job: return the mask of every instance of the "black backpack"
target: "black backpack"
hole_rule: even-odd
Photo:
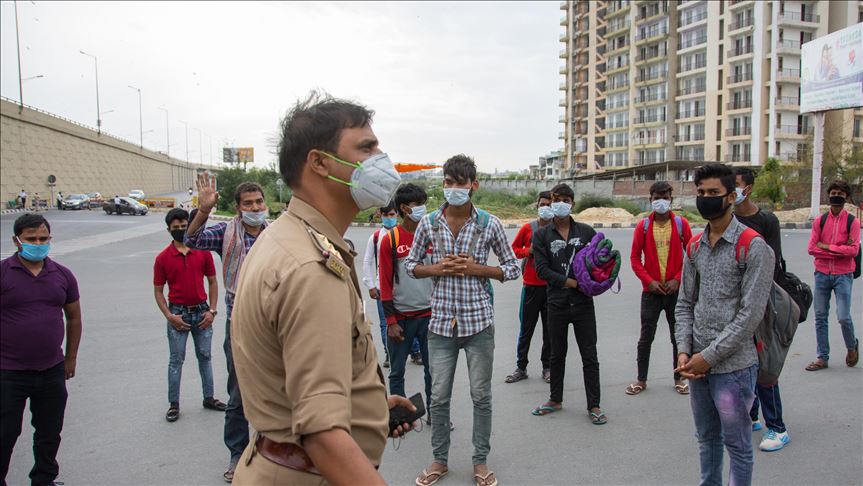
[[[853,272],[853,279],[858,279],[861,275],[861,256],[863,256],[863,243],[858,248],[858,252],[854,259],[855,264],[855,268]],[[846,232],[850,235],[852,224],[855,220],[854,216],[848,213]],[[819,225],[822,232],[826,223],[826,214],[823,214],[819,220]]]
[[[813,294],[811,289],[807,284],[803,282],[793,273],[783,271],[782,276],[777,283],[781,287],[785,290],[798,306],[800,311],[798,323],[806,322],[808,313],[813,301]]]

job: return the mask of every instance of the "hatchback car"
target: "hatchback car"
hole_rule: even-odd
[[[102,204],[102,208],[108,215],[116,213],[120,215],[124,214],[139,215],[147,215],[148,209],[146,205],[142,204],[136,200],[128,197],[120,197],[120,204],[116,205],[111,197]]]
[[[138,200],[142,200],[145,198],[145,194],[142,190],[134,189],[136,190],[131,190],[128,195],[129,198],[132,198]]]
[[[68,210],[90,209],[90,201],[89,197],[85,194],[70,194],[63,199],[61,203],[61,209],[65,210],[70,209]]]

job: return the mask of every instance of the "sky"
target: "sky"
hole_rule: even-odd
[[[274,162],[279,120],[294,103],[315,89],[365,104],[376,111],[373,127],[382,147],[395,162],[440,163],[458,152],[473,156],[483,172],[526,169],[541,156],[561,147],[559,118],[560,49],[559,2],[213,2],[54,2],[21,0],[18,8],[24,103],[95,128],[97,115],[94,60],[78,51],[98,57],[98,88],[103,131],[136,143],[140,140],[138,94],[130,85],[142,89],[143,146],[164,152],[167,144],[166,126],[170,126],[170,155],[185,159],[187,126],[189,161],[219,161],[222,146],[254,147],[256,165],[266,166]],[[13,2],[3,0],[0,4],[0,95],[18,102],[19,92]]]

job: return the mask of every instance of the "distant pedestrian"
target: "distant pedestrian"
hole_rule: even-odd
[[[814,256],[815,276],[814,306],[816,323],[817,359],[805,368],[810,371],[817,371],[828,367],[830,349],[828,327],[831,293],[836,295],[836,312],[847,351],[846,356],[846,365],[851,368],[859,362],[859,341],[855,336],[854,325],[851,312],[851,301],[855,267],[855,257],[860,253],[861,237],[860,222],[845,210],[844,206],[851,196],[850,184],[843,180],[835,180],[828,187],[830,210],[813,221],[808,249],[809,254]]]
[[[37,212],[40,211],[41,207],[41,199],[38,192],[35,192],[33,198],[32,205],[32,209]]]
[[[562,409],[566,358],[568,350],[568,330],[571,323],[581,357],[588,415],[593,424],[600,425],[607,423],[607,417],[600,407],[600,379],[597,346],[597,326],[593,299],[578,290],[578,282],[572,274],[571,263],[579,252],[585,249],[596,234],[593,228],[582,223],[575,222],[571,215],[574,193],[569,185],[562,183],[552,189],[552,208],[554,216],[553,224],[546,226],[533,235],[532,243],[534,248],[535,263],[538,276],[547,282],[549,333],[551,340],[550,371],[550,399],[534,409],[532,415],[543,416]]]
[[[15,221],[13,243],[17,249],[16,253],[0,262],[0,306],[2,313],[0,324],[0,424],[0,471],[4,486],[14,446],[21,432],[24,409],[28,398],[30,402],[31,423],[34,429],[33,448],[35,463],[29,475],[32,485],[54,484],[59,472],[57,454],[60,444],[67,398],[65,381],[75,376],[78,351],[82,329],[78,284],[71,271],[48,257],[51,239],[50,225],[42,215],[24,214]],[[64,332],[66,341],[63,349]]]
[[[188,226],[185,243],[192,248],[216,252],[221,257],[225,292],[226,316],[226,332],[224,344],[228,374],[227,385],[229,396],[225,417],[224,441],[230,455],[229,465],[223,476],[226,482],[231,482],[239,459],[249,442],[249,426],[244,414],[242,399],[235,371],[231,343],[231,317],[235,298],[237,282],[244,259],[259,236],[268,226],[266,219],[268,212],[262,187],[255,182],[244,182],[238,185],[234,193],[236,215],[231,221],[218,223],[208,227],[206,221],[220,198],[216,188],[216,178],[205,172],[199,175],[197,183],[198,195],[198,211]]]
[[[181,377],[185,356],[187,337],[192,334],[203,391],[203,408],[224,412],[226,405],[214,397],[213,375],[211,359],[211,348],[213,332],[212,324],[217,314],[218,286],[213,258],[210,252],[189,248],[183,242],[190,217],[184,209],[176,208],[169,211],[165,219],[172,241],[156,258],[154,266],[154,292],[157,305],[168,322],[167,331],[170,354],[168,373],[168,391],[169,409],[166,415],[167,422],[174,422],[179,418],[180,410],[179,405]],[[168,300],[163,296],[166,282],[169,290]],[[205,293],[203,283],[205,276],[210,290]]]
[[[381,340],[385,354],[384,368],[390,368],[390,358],[387,343],[387,322],[380,296],[379,267],[379,261],[378,257],[382,236],[398,224],[398,215],[394,203],[390,202],[387,206],[377,209],[381,214],[382,227],[375,230],[369,238],[363,260],[363,282],[368,290],[369,297],[375,301],[378,313]]]
[[[540,357],[542,368],[542,378],[547,384],[551,381],[550,362],[550,354],[551,342],[548,325],[547,306],[547,283],[536,275],[534,252],[532,238],[534,234],[551,223],[554,216],[551,206],[551,191],[544,191],[539,193],[537,201],[538,218],[522,226],[512,242],[512,247],[516,257],[522,259],[522,269],[523,283],[519,313],[520,327],[517,343],[516,370],[505,378],[505,383],[513,383],[528,378],[527,368],[530,345],[538,319],[542,320],[542,345]]]
[[[781,232],[778,218],[772,213],[763,211],[750,200],[755,181],[755,173],[749,167],[739,167],[735,169],[736,185],[736,196],[734,212],[739,222],[757,231],[771,248],[774,254],[773,280],[778,284],[785,278],[781,242]],[[763,411],[764,420],[767,430],[763,435],[759,448],[764,451],[772,452],[782,449],[790,440],[783,418],[783,407],[778,382],[772,385],[763,385],[756,382],[756,393],[750,413],[753,431],[761,430],[763,426],[759,421],[759,408]]]
[[[429,329],[428,344],[432,378],[431,421],[434,462],[417,477],[416,483],[421,486],[432,485],[447,473],[451,431],[450,416],[452,388],[459,354],[464,351],[468,366],[468,376],[473,407],[473,480],[480,486],[492,486],[499,482],[487,465],[492,427],[492,376],[495,327],[491,278],[500,281],[514,280],[520,276],[519,266],[506,237],[501,220],[471,204],[471,196],[479,187],[475,162],[467,155],[457,155],[447,160],[443,167],[445,204],[422,219],[415,233],[410,253],[405,263],[405,272],[409,278],[433,278],[432,313]],[[501,266],[488,265],[492,250]],[[431,265],[427,261],[427,248],[431,244],[433,248]]]
[[[753,336],[763,317],[772,286],[774,259],[772,251],[763,239],[755,234],[744,256],[745,266],[742,271],[738,263],[737,243],[746,232],[755,232],[739,222],[730,212],[736,197],[734,172],[723,164],[708,164],[697,170],[694,180],[697,190],[697,207],[702,217],[708,221],[707,229],[688,243],[682,278],[682,287],[676,308],[676,337],[679,351],[677,372],[690,381],[690,398],[700,455],[701,485],[723,485],[723,443],[730,458],[730,484],[744,486],[751,484],[753,469],[752,431],[749,413],[754,399],[758,365],[758,357]]]
[[[120,195],[115,195],[113,199],[114,207],[115,207],[115,211],[117,215],[121,215],[121,200],[119,196]]]
[[[61,210],[62,209],[62,205],[63,199],[62,191],[59,191],[56,197],[56,206],[57,210]],[[88,204],[88,208],[89,210],[89,206]]]
[[[18,195],[18,200],[19,198],[20,202],[22,208],[26,209],[26,204],[27,196],[28,196],[23,187]]]
[[[638,223],[635,229],[630,258],[632,269],[643,285],[643,291],[640,302],[641,331],[637,346],[637,380],[624,390],[627,395],[637,395],[646,389],[651,349],[660,316],[663,311],[668,324],[672,349],[672,370],[677,368],[677,342],[675,336],[675,308],[677,303],[686,244],[693,238],[688,220],[670,210],[673,202],[672,187],[667,181],[658,181],[650,187],[651,214]],[[681,380],[679,373],[674,372],[674,387],[676,392],[682,395],[689,394],[689,386]]]

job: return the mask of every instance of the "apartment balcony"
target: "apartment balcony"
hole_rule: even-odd
[[[678,31],[685,30],[690,27],[693,27],[700,24],[707,19],[708,15],[706,11],[702,11],[695,14],[691,14],[687,15],[681,14],[678,15]]]
[[[560,18],[560,22],[559,25],[564,26],[566,26],[568,23],[568,17],[565,15]]]
[[[751,110],[752,106],[752,99],[741,99],[739,100],[734,100],[727,103],[727,110],[731,111],[736,110]]]
[[[777,42],[776,49],[776,54],[784,54],[801,55],[801,44],[799,41],[791,40],[781,40]]]
[[[799,163],[803,162],[806,157],[806,152],[789,152],[787,153],[777,154],[776,158],[783,162],[795,163]]]
[[[606,148],[611,149],[621,149],[628,148],[628,140],[625,139],[621,140],[616,140],[612,139],[606,144]]]
[[[702,162],[706,159],[704,159],[703,147],[700,152],[693,150],[693,146],[687,147],[679,147],[676,151],[676,158],[679,160]]]
[[[706,61],[702,62],[693,62],[685,63],[678,64],[677,69],[677,73],[680,74],[687,73],[691,71],[696,71],[701,69],[706,68]]]
[[[800,69],[784,68],[786,69],[778,69],[776,72],[776,80],[780,82],[785,82],[800,83]]]
[[[568,69],[566,65],[559,67],[559,74],[564,75],[566,75],[568,71]]]
[[[635,37],[635,45],[639,45],[653,41],[658,40],[668,35],[668,30],[665,26],[661,28],[653,29],[644,33],[643,36],[639,31]]]
[[[666,122],[667,120],[666,116],[653,115],[651,116],[638,117],[633,120],[633,126],[638,125],[645,125],[662,124]]]
[[[565,1],[561,1],[559,5],[560,10],[568,10],[568,2],[564,0]]]
[[[608,113],[620,111],[629,109],[629,103],[627,102],[625,103],[608,103],[605,110]]]
[[[705,93],[706,91],[706,85],[696,85],[692,86],[687,86],[682,88],[678,88],[676,94],[677,97],[686,96]]]
[[[775,127],[775,134],[776,138],[787,139],[804,139],[813,134],[814,132],[814,127],[798,125],[781,125]]]
[[[793,111],[799,111],[799,98],[795,97],[776,97],[774,105],[777,109],[785,109]]]
[[[609,95],[628,90],[630,85],[627,83],[620,83],[613,85],[609,85],[605,92],[606,96]]]
[[[751,136],[751,126],[737,126],[739,127],[734,127],[726,129],[726,137],[730,138],[735,137],[746,137]]]
[[[564,32],[566,33],[561,34],[559,38],[559,42],[564,43],[568,42],[570,38],[568,32]]]
[[[751,154],[744,153],[742,154],[728,154],[725,158],[726,162],[751,162]]]
[[[736,31],[751,27],[754,25],[754,17],[745,17],[740,20],[729,23],[728,32],[730,34],[735,33]]]
[[[638,105],[654,103],[665,102],[667,101],[667,96],[664,94],[652,94],[644,96],[634,98],[634,104]]]
[[[605,57],[609,57],[628,50],[632,45],[628,43],[624,43],[626,44],[610,46],[608,51]]]
[[[667,15],[668,13],[667,9],[662,7],[657,8],[651,8],[647,9],[646,13],[642,17],[640,10],[635,18],[636,23],[642,23],[656,19]]]
[[[568,88],[567,83],[560,83],[559,86],[559,90],[562,91],[566,91]]]
[[[567,106],[567,102],[566,98],[563,98],[559,100],[559,107],[565,107]]]
[[[631,23],[629,19],[625,19],[624,21],[616,22],[608,22],[607,26],[607,30],[605,34],[606,37],[612,37],[620,33],[622,33],[630,29]]]
[[[667,56],[667,50],[661,50],[653,52],[646,53],[642,56],[640,53],[636,58],[636,65],[645,63],[654,60],[658,60],[663,58]]]
[[[688,39],[684,41],[679,43],[678,47],[678,51],[682,51],[687,49],[696,47],[704,45],[707,43],[707,35],[706,35],[695,37],[697,38]]]
[[[560,50],[559,54],[559,58],[564,59],[566,59],[568,56],[568,49],[565,48],[565,49]]]
[[[752,0],[728,0],[729,10],[735,10],[745,6],[753,6],[755,2]]]
[[[682,120],[686,120],[694,118],[705,117],[705,112],[704,108],[697,110],[690,110],[678,111],[676,114],[675,119],[679,121]]]
[[[613,10],[611,4],[607,8],[605,19],[609,19],[617,17],[629,12],[630,12],[631,8],[631,4],[628,3],[618,8],[614,9]]]
[[[753,72],[749,71],[750,72],[745,72],[736,74],[728,75],[727,82],[729,86],[732,85],[750,82],[753,80]]]
[[[566,117],[565,115],[561,115],[560,117],[559,115],[559,123],[566,123]]]
[[[754,46],[750,45],[739,49],[731,49],[727,51],[727,57],[729,60],[733,58],[745,56],[753,54],[753,47]]]
[[[566,136],[565,132],[559,132],[559,134],[558,138],[562,140],[563,140],[567,137]]]
[[[820,15],[808,13],[804,15],[800,12],[784,11],[786,12],[779,12],[778,25],[782,26],[812,28],[817,28],[820,23]]]
[[[611,75],[626,71],[629,69],[629,63],[622,63],[618,64],[614,63],[607,64],[606,76],[611,76]]]
[[[691,132],[689,133],[678,133],[675,137],[675,144],[703,143],[705,138],[705,132]]]
[[[641,74],[637,75],[636,81],[640,83],[649,83],[655,81],[662,81],[667,79],[667,69],[662,71],[648,72]]]
[[[628,130],[629,126],[628,122],[625,120],[619,121],[613,123],[609,123],[606,127],[606,131]]]
[[[632,146],[644,149],[651,148],[659,148],[664,147],[666,143],[666,139],[663,137],[635,137],[632,142]]]

